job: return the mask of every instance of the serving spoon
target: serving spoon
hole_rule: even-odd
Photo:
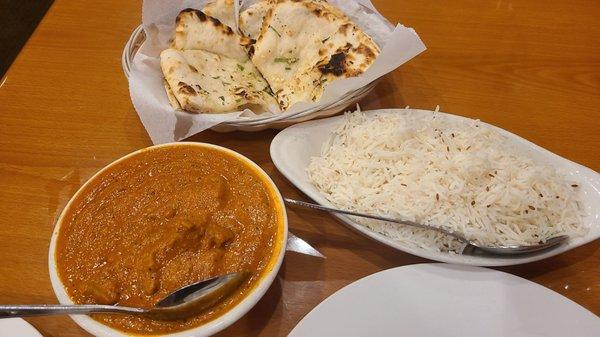
[[[284,198],[285,203],[292,206],[297,206],[305,208],[355,216],[389,222],[435,231],[452,237],[466,245],[462,253],[476,253],[476,249],[496,255],[516,255],[536,252],[558,246],[561,243],[568,239],[568,235],[555,236],[537,244],[524,246],[520,245],[488,246],[482,245],[473,240],[467,238],[459,232],[423,224],[407,220],[403,220],[361,213],[333,208],[292,199]]]
[[[158,302],[155,306],[149,309],[109,305],[4,305],[0,305],[0,318],[71,314],[114,313],[146,316],[150,318],[162,320],[173,320],[186,318],[212,307],[236,289],[248,278],[250,272],[237,272],[208,279],[185,286],[171,293]]]

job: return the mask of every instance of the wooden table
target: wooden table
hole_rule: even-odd
[[[132,106],[120,63],[121,51],[132,29],[140,23],[141,1],[98,1],[93,3],[57,0],[8,73],[0,92],[0,294],[0,303],[56,303],[49,280],[47,264],[48,245],[55,219],[71,195],[95,172],[118,157],[151,144]],[[427,51],[385,78],[371,95],[361,103],[363,108],[404,107],[433,108],[439,104],[443,111],[482,119],[526,138],[560,155],[599,171],[600,126],[598,108],[600,104],[600,4],[596,1],[474,1],[380,0],[373,1],[389,20],[414,27],[428,47]],[[325,298],[342,287],[362,277],[388,268],[427,261],[383,246],[361,237],[325,215],[292,209],[289,213],[290,230],[327,255],[327,260],[288,252],[278,277],[268,292],[249,314],[221,334],[225,336],[257,335],[266,336],[286,335],[304,315]],[[600,315],[600,242],[595,242],[545,261],[501,269],[526,278],[557,291]],[[256,133],[203,133],[190,139],[226,146],[250,157],[269,172],[285,196],[302,198],[299,192],[277,172],[267,152],[276,130]],[[46,336],[82,336],[87,334],[67,317],[27,319]]]

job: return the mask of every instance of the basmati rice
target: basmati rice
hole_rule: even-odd
[[[475,120],[466,123],[450,121],[435,113],[428,117],[415,117],[409,114],[365,114],[360,111],[346,115],[344,123],[336,129],[324,145],[320,156],[312,158],[308,171],[311,181],[332,204],[344,209],[410,220],[460,231],[468,238],[485,245],[528,245],[538,243],[557,235],[579,236],[587,231],[580,223],[583,212],[580,206],[577,183],[569,182],[552,168],[535,162],[526,155],[515,150],[504,136]],[[431,250],[460,252],[463,246],[455,240],[443,234],[380,221],[353,218],[356,222],[402,243]]]

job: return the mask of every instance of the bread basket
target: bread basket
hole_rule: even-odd
[[[276,115],[267,115],[248,117],[240,117],[236,120],[224,122],[213,127],[211,129],[220,132],[229,132],[238,130],[243,131],[259,131],[271,128],[274,129],[282,129],[288,126],[301,122],[313,119],[331,116],[339,113],[343,111],[348,107],[354,105],[373,90],[377,81],[374,81],[367,85],[342,97],[337,101],[331,104],[319,106],[315,108],[293,113],[283,113]],[[122,55],[122,66],[125,76],[129,78],[134,58],[141,44],[145,41],[146,36],[142,24],[134,29],[129,39],[125,45]]]

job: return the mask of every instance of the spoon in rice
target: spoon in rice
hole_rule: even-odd
[[[182,287],[166,296],[153,307],[148,309],[113,305],[88,304],[76,305],[0,305],[0,318],[20,317],[69,314],[74,315],[100,313],[114,313],[136,315],[162,320],[175,320],[190,317],[212,307],[224,299],[238,288],[248,277],[250,273],[246,272],[237,272],[204,280]]]
[[[521,246],[522,245],[488,246],[482,245],[473,240],[467,238],[459,232],[433,226],[422,224],[407,220],[402,220],[379,216],[338,209],[292,199],[284,198],[285,203],[288,205],[329,212],[361,217],[406,225],[418,228],[435,231],[452,237],[466,245],[462,253],[466,253],[475,254],[477,249],[490,254],[499,255],[516,255],[530,253],[544,250],[555,247],[568,239],[568,235],[555,236],[537,244]]]

